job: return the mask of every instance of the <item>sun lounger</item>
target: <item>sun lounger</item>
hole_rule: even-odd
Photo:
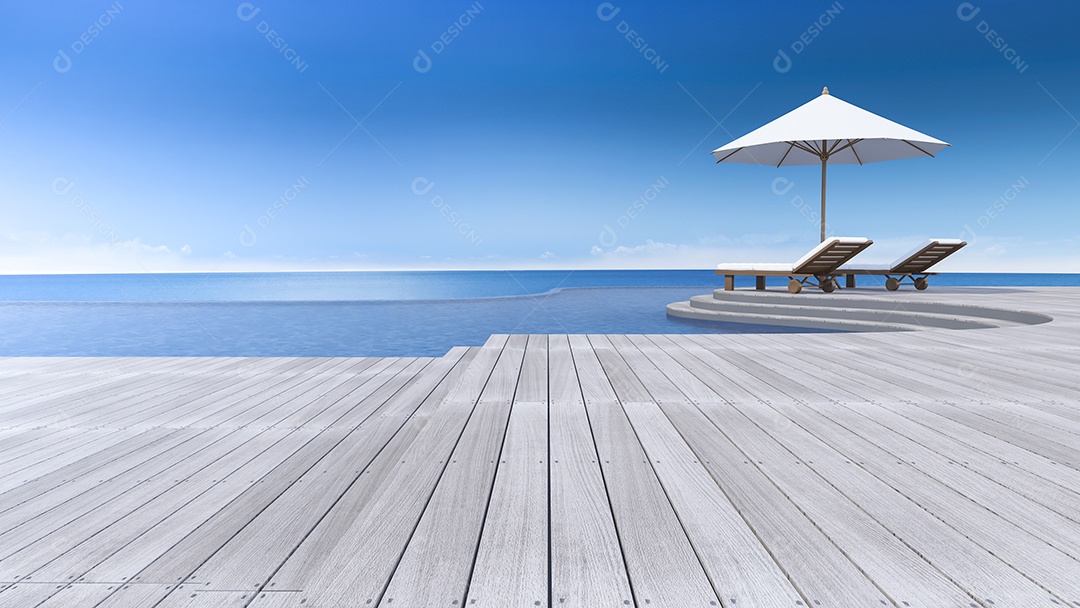
[[[847,287],[855,287],[855,275],[860,274],[887,276],[885,287],[892,292],[899,289],[902,281],[907,279],[912,281],[916,289],[925,290],[928,286],[927,277],[938,273],[928,272],[928,269],[966,245],[966,242],[958,239],[930,239],[890,264],[873,265],[861,264],[846,264],[838,269],[837,274],[847,275]]]
[[[715,274],[725,275],[724,290],[734,290],[734,276],[756,276],[756,289],[765,289],[765,276],[786,276],[790,278],[788,289],[791,293],[798,293],[806,283],[816,285],[826,292],[832,292],[837,286],[835,279],[839,267],[873,243],[870,239],[856,237],[829,237],[793,264],[761,264],[727,263],[718,265]]]

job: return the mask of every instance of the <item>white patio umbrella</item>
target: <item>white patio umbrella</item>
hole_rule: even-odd
[[[934,155],[950,144],[881,117],[830,95],[827,86],[820,96],[788,113],[712,152],[717,161],[780,166],[821,164],[821,240],[825,241],[826,225],[826,173],[828,164],[863,164],[882,161]]]

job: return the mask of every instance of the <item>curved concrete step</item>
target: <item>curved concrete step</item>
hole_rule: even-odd
[[[982,321],[926,312],[917,313],[905,310],[895,310],[895,302],[892,309],[848,307],[846,301],[835,302],[834,306],[804,305],[804,299],[784,299],[755,301],[747,300],[743,301],[721,300],[711,296],[704,295],[692,297],[689,303],[693,308],[737,314],[759,314],[808,318],[823,318],[852,321],[860,321],[898,325],[910,325],[916,328],[975,329],[984,329],[998,327],[996,325]]]
[[[881,297],[862,297],[849,293],[827,294],[822,293],[802,294],[793,294],[782,292],[744,291],[727,291],[719,289],[713,291],[713,298],[722,301],[769,303],[815,307],[837,307],[849,309],[894,310],[911,313],[926,313],[957,318],[977,318],[1012,324],[1035,325],[1044,323],[1054,320],[1051,316],[1026,311],[962,304],[949,303],[918,299],[907,297],[901,300],[885,296]],[[914,297],[923,298],[922,294],[918,294]]]
[[[674,317],[698,320],[758,324],[844,331],[874,332],[895,331],[911,331],[915,327],[896,324],[845,320],[816,317],[751,313],[734,313],[725,311],[704,309],[691,306],[690,302],[677,302],[667,305],[667,315]]]

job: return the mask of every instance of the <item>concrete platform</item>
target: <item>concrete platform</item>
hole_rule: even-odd
[[[1026,308],[1005,308],[998,303],[1000,291],[986,291],[993,288],[937,288],[932,292],[915,290],[891,292],[882,289],[854,288],[828,294],[814,290],[793,294],[783,290],[715,290],[712,294],[693,297],[689,302],[678,302],[668,305],[667,314],[673,317],[710,321],[749,323],[847,331],[907,331],[931,329],[984,329],[1015,325],[1035,325],[1052,321],[1051,315],[1027,310],[1031,303],[1020,304]]]

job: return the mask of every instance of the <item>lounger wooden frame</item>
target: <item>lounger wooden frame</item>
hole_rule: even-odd
[[[735,264],[725,269],[722,264],[715,270],[715,274],[725,276],[724,289],[729,291],[734,289],[734,276],[756,276],[755,289],[765,290],[765,276],[785,276],[790,279],[788,289],[793,293],[798,293],[805,284],[816,286],[829,293],[836,288],[837,269],[874,242],[864,238],[854,238],[830,237],[789,268],[785,268],[780,265],[766,265],[778,267],[737,268]]]
[[[910,281],[917,290],[925,290],[929,285],[927,277],[939,274],[927,270],[965,246],[967,242],[957,239],[931,239],[907,254],[888,268],[862,267],[855,266],[839,268],[838,273],[846,277],[846,287],[853,288],[856,284],[855,276],[859,274],[882,276],[886,277],[886,288],[891,291],[896,291],[905,280]]]

